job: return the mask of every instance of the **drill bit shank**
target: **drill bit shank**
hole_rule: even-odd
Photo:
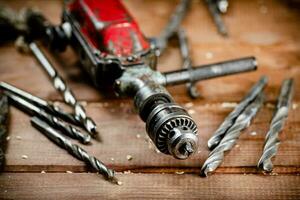
[[[271,160],[277,153],[280,142],[280,141],[278,137],[284,126],[284,124],[288,115],[288,111],[291,103],[293,92],[293,81],[292,79],[288,79],[283,82],[275,111],[268,131],[265,138],[265,142],[262,155],[258,163],[258,168],[265,171],[270,172],[273,170],[273,165]]]
[[[263,94],[260,94],[252,103],[248,105],[244,111],[239,115],[235,122],[230,128],[227,132],[223,139],[221,140],[219,144],[209,155],[209,156],[203,165],[201,171],[201,176],[207,176],[209,172],[211,172],[215,170],[222,162],[224,157],[225,152],[230,150],[234,146],[240,135],[242,130],[248,127],[249,126],[251,121],[256,114],[260,108],[262,104],[264,99]]]
[[[23,90],[20,89],[9,84],[4,82],[0,82],[0,88],[4,89],[3,90],[7,91],[12,94],[19,96],[23,99],[31,103],[40,108],[53,115],[56,116],[69,123],[71,123],[75,125],[80,125],[76,119],[75,118],[73,114],[64,112],[61,108],[57,106],[50,102],[48,102]]]
[[[215,132],[212,137],[208,140],[208,146],[211,150],[217,146],[228,131],[228,130],[235,122],[235,121],[238,117],[253,100],[261,93],[265,86],[267,82],[267,77],[264,76],[253,86],[249,92],[244,98],[235,108],[226,118],[222,124],[220,126]]]
[[[30,103],[23,99],[6,91],[5,93],[13,103],[21,109],[33,116],[37,116],[46,121],[51,126],[60,130],[65,134],[75,139],[76,139],[85,144],[90,142],[91,138],[90,135],[85,134],[81,133],[81,131],[71,125],[67,124],[66,124],[61,120],[58,118],[47,113],[43,110]]]
[[[73,107],[75,116],[78,121],[83,125],[87,132],[93,136],[96,136],[97,132],[95,123],[91,118],[86,115],[86,112],[83,106],[78,102],[70,88],[68,87],[62,78],[54,68],[39,48],[34,42],[29,43],[29,48],[45,70],[51,79],[52,79],[54,87],[63,95],[64,101],[68,104]]]
[[[103,163],[95,157],[88,155],[88,153],[83,149],[77,145],[76,144],[72,144],[70,140],[67,139],[57,131],[49,126],[48,124],[36,117],[33,117],[31,120],[32,125],[40,131],[55,143],[61,147],[66,150],[72,155],[78,159],[83,161],[91,166],[95,169],[107,179],[116,183],[118,181],[115,177],[114,170],[110,169]]]
[[[224,5],[224,3],[216,1],[217,0],[206,0],[206,2],[208,6],[208,8],[213,18],[214,22],[217,27],[218,32],[222,35],[226,37],[228,34],[226,26],[225,26],[223,21],[221,17],[221,12],[225,11],[226,12],[227,11],[228,3],[228,1],[226,6],[221,6]],[[225,10],[226,8],[226,11]]]

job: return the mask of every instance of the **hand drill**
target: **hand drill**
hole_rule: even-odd
[[[96,1],[92,0],[74,0],[65,3],[62,16],[62,24],[58,26],[51,25],[40,13],[29,11],[27,13],[26,19],[30,37],[34,39],[43,38],[49,43],[51,49],[63,51],[67,45],[71,45],[78,55],[83,68],[87,71],[94,84],[98,87],[106,87],[113,86],[118,96],[128,96],[133,98],[135,106],[141,118],[146,124],[146,131],[158,149],[165,154],[170,154],[179,159],[185,159],[195,152],[197,148],[198,137],[196,124],[186,110],[174,102],[172,97],[164,86],[182,84],[227,75],[248,71],[256,69],[256,62],[253,57],[235,60],[203,66],[163,73],[156,71],[157,55],[157,49],[156,45],[146,38],[140,30],[136,22],[130,15],[122,3],[118,0],[100,0]],[[188,4],[189,0],[182,0],[180,4],[184,5]]]

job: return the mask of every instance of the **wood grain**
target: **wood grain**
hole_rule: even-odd
[[[283,198],[288,199],[300,199],[300,176],[267,176],[245,175],[218,175],[207,178],[202,178],[195,175],[179,175],[175,174],[171,175],[147,174],[118,174],[118,178],[122,181],[123,185],[117,186],[106,182],[96,174],[76,174],[48,173],[44,174],[30,173],[5,173],[0,176],[0,199],[7,199],[75,199],[160,199],[242,199],[270,199],[274,200]]]

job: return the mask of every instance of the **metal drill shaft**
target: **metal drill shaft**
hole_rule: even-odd
[[[95,123],[91,118],[86,115],[86,112],[83,106],[79,103],[75,97],[74,93],[71,90],[66,84],[62,78],[54,68],[39,48],[34,42],[29,43],[29,47],[32,52],[37,59],[50,77],[52,79],[54,87],[63,95],[64,101],[68,104],[73,107],[75,116],[78,121],[83,125],[87,132],[93,136],[96,136],[97,132],[96,128],[97,128]]]
[[[190,0],[181,0],[181,1],[177,6],[168,23],[165,27],[161,32],[157,39],[156,46],[159,50],[161,55],[162,51],[163,52],[167,45],[168,41],[174,34],[177,30],[180,25],[181,22],[186,14],[188,8],[190,3]]]
[[[215,24],[219,33],[224,36],[228,36],[228,34],[226,26],[225,26],[220,14],[220,11],[218,7],[218,3],[215,2],[215,0],[206,0],[206,2],[208,6],[210,12],[213,18]]]
[[[43,110],[28,102],[20,97],[10,93],[6,91],[5,93],[14,104],[29,114],[33,116],[37,116],[46,121],[51,126],[60,130],[65,134],[75,139],[76,139],[85,144],[90,142],[92,140],[91,139],[90,135],[84,134],[79,130],[73,126],[65,123],[61,120],[58,118],[47,113]]]
[[[280,142],[279,138],[278,137],[284,126],[284,124],[288,115],[288,111],[290,106],[292,97],[294,84],[292,79],[288,79],[283,82],[275,111],[268,131],[265,138],[265,142],[262,155],[258,163],[257,167],[262,170],[269,172],[273,171],[273,165],[271,160],[277,153]]]
[[[267,77],[263,76],[251,89],[241,102],[237,105],[233,111],[226,117],[224,121],[215,132],[212,137],[208,140],[208,148],[212,150],[213,149],[217,146],[233,124],[234,124],[236,120],[249,104],[251,102],[261,93],[265,86],[267,82]]]
[[[179,29],[177,32],[178,37],[179,41],[180,50],[183,61],[183,67],[181,68],[185,69],[192,70],[192,61],[190,56],[190,52],[189,50],[187,37],[184,29],[183,28],[179,28]],[[199,94],[196,87],[195,87],[194,83],[190,82],[185,84],[188,90],[189,96],[193,97],[191,98],[195,98],[199,97]]]
[[[67,122],[76,125],[80,125],[76,119],[75,118],[73,114],[64,112],[61,108],[57,106],[52,103],[42,99],[27,92],[4,82],[0,82],[0,88],[2,88],[4,90],[16,95],[40,108],[53,115],[58,117]]]
[[[72,144],[70,140],[67,139],[61,134],[46,123],[40,119],[34,116],[31,120],[32,125],[36,128],[55,143],[61,147],[66,150],[72,155],[78,159],[83,161],[91,166],[95,169],[107,179],[111,181],[116,182],[115,173],[114,175],[114,170],[110,169],[103,163],[95,157],[88,155],[88,153],[83,149],[79,146],[75,144]]]
[[[9,111],[9,107],[7,98],[0,90],[0,172],[5,163],[5,148],[6,144],[5,144],[8,131],[8,127]]]
[[[260,108],[263,102],[263,94],[260,94],[252,103],[248,105],[244,111],[239,115],[235,122],[230,128],[227,132],[223,139],[221,140],[219,145],[209,154],[209,156],[203,165],[201,169],[201,176],[207,176],[209,172],[211,172],[215,170],[222,162],[224,157],[224,153],[229,150],[234,146],[239,137],[241,133],[241,131],[249,126],[251,121],[256,114]]]

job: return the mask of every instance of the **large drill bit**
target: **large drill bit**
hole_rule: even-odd
[[[1,170],[5,163],[5,152],[4,154],[5,149],[5,145],[8,129],[9,107],[7,98],[0,90],[0,170]]]
[[[263,94],[260,94],[252,103],[248,105],[244,111],[239,115],[234,124],[230,128],[227,132],[223,139],[222,139],[217,147],[211,152],[210,152],[209,156],[203,165],[201,169],[201,176],[207,176],[209,172],[211,172],[215,170],[222,162],[224,158],[224,154],[225,152],[230,150],[234,146],[240,135],[242,130],[248,127],[249,126],[251,121],[256,114],[260,108],[262,104],[264,99]]]
[[[270,172],[273,170],[273,165],[271,160],[276,154],[277,153],[280,142],[279,138],[278,137],[284,126],[284,124],[288,115],[288,111],[290,106],[293,93],[293,79],[288,79],[283,82],[278,100],[273,117],[272,118],[270,126],[265,138],[265,142],[262,155],[258,163],[257,167],[265,171]]]
[[[208,146],[211,150],[217,146],[220,142],[221,140],[228,131],[228,130],[234,123],[237,118],[254,99],[261,93],[265,86],[267,82],[267,77],[263,76],[251,89],[248,93],[243,99],[235,108],[225,119],[224,121],[215,132],[212,137],[208,140]]]
[[[68,104],[73,107],[75,116],[78,121],[83,125],[87,132],[93,136],[96,136],[97,132],[96,128],[97,128],[95,123],[91,118],[86,115],[86,112],[83,106],[79,103],[75,97],[74,93],[71,90],[66,84],[62,78],[58,73],[53,66],[46,57],[36,44],[34,42],[30,42],[28,46],[31,51],[52,80],[55,88],[57,90],[63,95],[64,101]]]
[[[192,62],[189,49],[187,37],[184,29],[183,28],[179,28],[177,32],[179,42],[180,50],[183,61],[183,67],[181,68],[185,69],[192,70]],[[199,94],[195,85],[193,82],[190,82],[186,84],[187,90],[188,88],[188,93],[190,97],[195,98],[199,97]]]
[[[177,6],[170,19],[169,20],[169,21],[165,27],[161,32],[159,36],[157,37],[156,42],[156,46],[159,50],[160,55],[163,52],[167,45],[169,39],[175,34],[179,27],[181,22],[186,14],[188,8],[190,3],[190,0],[181,0],[181,1]]]
[[[114,182],[117,183],[117,178],[116,180],[115,175],[114,170],[110,169],[103,163],[95,157],[88,155],[88,153],[83,149],[79,146],[75,144],[72,144],[70,140],[67,139],[61,134],[46,123],[40,119],[36,117],[32,117],[31,120],[32,125],[36,128],[55,143],[61,147],[66,150],[72,155],[78,159],[83,161],[91,166],[95,169],[106,178],[106,179]]]
[[[76,125],[81,125],[75,118],[73,114],[64,112],[61,108],[55,105],[51,102],[49,102],[31,94],[27,92],[9,84],[4,82],[0,82],[0,88],[11,93],[21,97],[23,99],[46,111],[48,113],[58,117],[67,122]]]
[[[58,118],[47,113],[43,110],[28,102],[20,97],[6,91],[5,93],[14,104],[24,111],[33,116],[37,116],[46,121],[51,126],[60,130],[65,134],[75,139],[76,139],[85,144],[90,142],[91,138],[90,135],[84,134],[79,130],[73,126],[65,123],[61,120]]]

